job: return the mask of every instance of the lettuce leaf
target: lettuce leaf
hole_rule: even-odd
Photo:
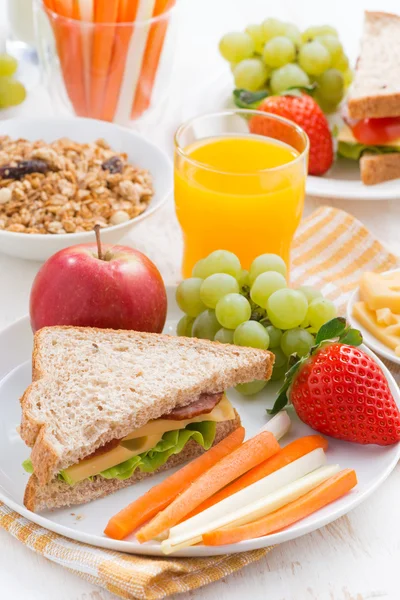
[[[363,153],[366,151],[373,154],[383,154],[387,153],[400,152],[400,147],[382,146],[373,146],[365,145],[361,143],[351,143],[340,141],[339,140],[337,152],[339,156],[350,159],[355,160],[359,160]]]
[[[205,421],[203,422],[189,424],[185,429],[166,432],[156,446],[150,450],[114,467],[100,473],[101,476],[107,479],[118,479],[122,480],[127,479],[132,476],[135,470],[139,468],[141,472],[150,473],[164,465],[170,456],[181,452],[187,443],[192,439],[202,446],[206,450],[210,449],[215,437],[216,423]]]
[[[206,421],[203,422],[189,424],[185,429],[166,432],[154,448],[132,458],[116,466],[106,470],[99,474],[106,479],[118,479],[122,480],[130,478],[138,467],[142,472],[149,473],[153,472],[160,467],[165,464],[168,459],[171,455],[180,453],[188,442],[192,439],[200,445],[206,450],[210,448],[214,442],[216,430],[216,422]],[[70,485],[74,483],[68,476],[65,471],[61,471],[57,477]],[[29,473],[33,473],[32,461],[28,459],[23,462],[23,468]]]

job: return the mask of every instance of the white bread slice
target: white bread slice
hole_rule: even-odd
[[[354,82],[349,94],[348,107],[350,117],[354,119],[375,118],[400,116],[400,16],[382,12],[372,12],[366,11],[360,53],[357,64]]]
[[[257,379],[270,379],[274,357],[270,352],[196,339],[128,331],[120,331],[91,328],[49,327],[41,330],[35,334],[33,357],[33,382],[21,399],[22,408],[21,437],[32,448],[31,457],[36,477],[41,485],[48,483],[63,469],[78,462],[111,440],[121,439],[136,429],[170,411],[175,407],[189,404],[203,393],[223,391],[236,384]]]
[[[118,490],[126,487],[154,474],[179,465],[198,456],[204,452],[203,448],[192,439],[186,445],[181,453],[171,456],[165,464],[153,473],[143,473],[138,470],[128,480],[105,479],[100,476],[93,477],[93,481],[85,480],[73,486],[59,480],[55,480],[44,486],[40,486],[36,476],[32,475],[29,480],[25,492],[24,503],[27,508],[34,512],[40,512],[46,509],[52,509],[67,506],[81,504],[103,497]],[[236,419],[219,423],[216,427],[216,435],[213,446],[240,426],[240,418],[236,412]]]
[[[393,152],[395,153],[379,154],[372,154],[364,153],[360,160],[360,169],[362,182],[366,185],[373,185],[395,179],[400,178],[400,152]]]

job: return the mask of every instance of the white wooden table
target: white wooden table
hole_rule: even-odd
[[[275,600],[368,600],[374,598],[399,600],[398,566],[400,562],[400,522],[398,509],[400,484],[400,465],[386,483],[364,504],[345,517],[317,532],[276,548],[263,560],[217,583],[186,595],[201,600],[239,600],[245,597]],[[185,103],[192,102],[194,90],[199,89],[196,109],[201,112],[204,87],[226,68],[215,52],[218,39],[225,31],[239,28],[272,15],[296,22],[302,27],[328,22],[338,28],[352,57],[356,55],[363,8],[397,11],[400,7],[398,0],[382,0],[378,3],[365,0],[338,0],[329,3],[309,0],[282,0],[278,3],[268,3],[263,0],[181,0],[178,33],[178,54],[171,93],[162,115],[157,121],[144,129],[147,135],[171,153],[173,132],[186,113]],[[6,600],[113,600],[114,596],[88,583],[27,549],[4,531],[0,529],[0,598]],[[179,277],[181,238],[171,204],[135,230],[130,242],[150,256],[158,265],[167,283],[174,283]],[[27,313],[30,286],[40,264],[0,256],[0,328]],[[400,254],[400,200],[389,202],[355,202],[337,201],[330,203],[352,213],[360,219],[395,252]],[[37,89],[16,113],[25,116],[36,116],[50,111],[43,90]],[[309,198],[306,203],[306,215],[325,202]],[[0,24],[4,22],[4,8],[0,1]]]

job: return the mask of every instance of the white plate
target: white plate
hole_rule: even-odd
[[[115,541],[104,536],[102,532],[109,518],[167,475],[161,474],[118,492],[105,498],[86,505],[50,511],[37,515],[27,510],[22,504],[24,489],[29,476],[22,470],[21,462],[28,457],[28,449],[20,439],[16,429],[20,421],[19,398],[31,380],[31,365],[30,361],[32,338],[28,318],[23,318],[0,333],[0,404],[2,417],[0,421],[0,500],[32,521],[50,530],[75,540],[101,547],[132,553],[161,555],[160,545],[156,541],[139,546],[133,535],[125,541]],[[341,468],[355,468],[359,481],[358,486],[346,496],[286,530],[275,534],[229,546],[213,547],[198,546],[180,551],[176,556],[207,556],[255,549],[288,541],[315,530],[345,514],[358,505],[380,486],[394,468],[400,456],[400,444],[386,447],[357,445],[330,439],[327,455],[330,464],[339,463]],[[256,433],[267,420],[266,408],[272,406],[277,388],[277,384],[271,384],[255,398],[245,398],[233,390],[228,393],[230,399],[240,414],[248,437]],[[174,301],[174,288],[169,288],[169,314],[165,331],[173,334],[180,315]],[[310,428],[298,420],[290,410],[293,421],[292,431],[283,440],[285,444],[298,437],[312,433]],[[393,378],[381,362],[377,359],[389,382],[394,397],[399,403],[399,390]]]
[[[137,217],[119,225],[112,226],[102,229],[102,239],[104,243],[117,243],[131,229],[150,216],[163,205],[172,191],[172,165],[167,155],[156,146],[137,133],[110,123],[87,118],[60,118],[22,119],[4,120],[1,125],[1,135],[8,135],[13,139],[22,138],[34,141],[42,139],[48,142],[64,137],[80,143],[92,142],[102,137],[108,142],[113,150],[126,153],[130,163],[149,170],[152,175],[155,193],[146,211]],[[94,242],[94,232],[86,232],[55,235],[27,234],[0,230],[0,251],[19,258],[44,261],[56,252],[71,245]]]
[[[364,185],[361,181],[358,161],[349,160],[341,158],[336,160],[330,170],[322,177],[308,176],[306,182],[306,192],[308,196],[312,196],[330,199],[367,200],[387,200],[400,199],[400,183],[398,179],[380,184],[369,186]],[[215,112],[224,108],[235,108],[232,98],[233,82],[228,66],[213,83],[205,88],[201,94],[198,90],[192,99],[186,103],[185,120],[207,112]],[[340,122],[337,115],[328,117],[331,123]],[[202,101],[199,106],[199,97]]]
[[[355,303],[361,300],[359,289],[358,287],[350,297],[347,306],[347,319],[351,326],[358,329],[362,334],[365,344],[378,354],[395,363],[400,364],[400,357],[396,355],[394,351],[385,345],[380,341],[361,324],[353,315],[353,307]],[[400,269],[393,269],[395,270],[388,271],[382,274],[400,271]]]

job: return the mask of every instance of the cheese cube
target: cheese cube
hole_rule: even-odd
[[[367,305],[370,310],[377,310],[387,308],[393,313],[400,314],[400,271],[384,275],[371,272],[367,272],[362,275],[360,282],[360,294],[361,298]]]

